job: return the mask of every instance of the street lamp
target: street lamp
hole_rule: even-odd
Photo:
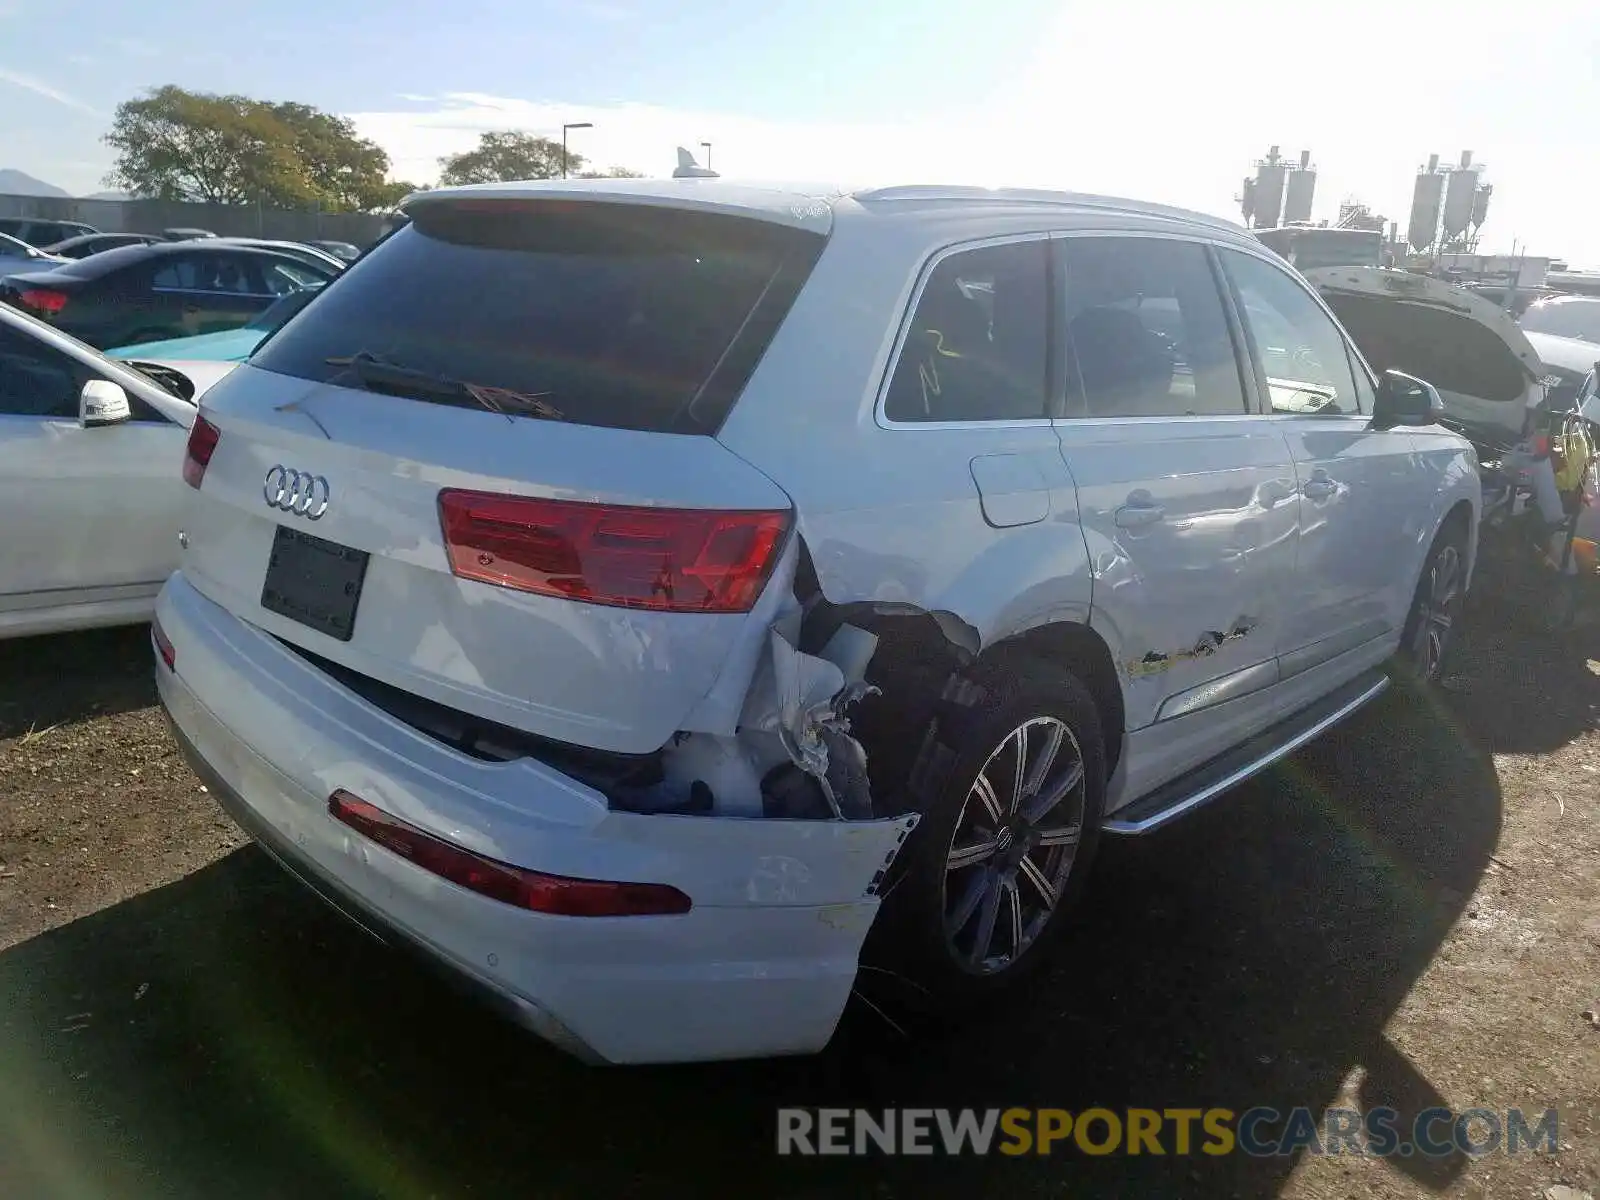
[[[562,124],[562,177],[567,179],[569,162],[567,144],[568,131],[575,129],[588,129],[593,128],[593,124],[589,122]]]
[[[703,141],[699,143],[705,150],[705,167],[709,170],[711,167],[711,151],[712,143],[708,141]]]

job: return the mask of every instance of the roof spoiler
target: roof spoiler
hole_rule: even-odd
[[[718,172],[699,166],[691,152],[680,145],[677,149],[678,164],[671,176],[676,179],[689,178],[721,178]]]

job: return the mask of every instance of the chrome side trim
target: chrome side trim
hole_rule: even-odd
[[[1224,793],[1303,746],[1346,718],[1385,691],[1389,685],[1388,677],[1382,677],[1359,695],[1258,758],[1230,772],[1221,779],[1209,784],[1175,804],[1145,818],[1133,820],[1110,818],[1103,822],[1102,829],[1106,833],[1122,835],[1142,835],[1160,828]]]
[[[1277,659],[1268,659],[1170,696],[1159,707],[1154,721],[1158,722],[1190,714],[1216,704],[1256,692],[1274,685],[1281,677]]]

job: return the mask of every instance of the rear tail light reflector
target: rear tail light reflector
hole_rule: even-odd
[[[759,596],[778,557],[789,522],[788,511],[678,509],[609,505],[449,489],[439,496],[442,531],[451,569],[459,577],[542,595],[613,606],[671,612],[735,613],[748,611]]]
[[[202,416],[197,416],[188,438],[182,472],[184,481],[193,488],[199,489],[206,470],[220,439],[220,431]]]
[[[610,917],[683,914],[691,910],[691,898],[670,885],[589,880],[546,874],[491,859],[445,841],[387,813],[342,788],[331,795],[327,807],[333,817],[359,833],[428,872],[488,898],[531,911],[572,917]]]
[[[162,628],[158,620],[152,620],[151,633],[154,646],[160,659],[169,670],[175,671],[175,649]]]
[[[67,294],[51,289],[33,288],[24,290],[19,294],[19,299],[22,304],[38,313],[50,316],[58,315],[67,305],[69,298]]]

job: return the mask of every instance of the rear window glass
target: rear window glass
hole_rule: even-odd
[[[770,341],[823,245],[823,237],[763,221],[622,203],[487,200],[421,207],[413,222],[333,282],[303,319],[292,320],[252,358],[253,366],[291,376],[426,400],[595,425],[665,432],[711,432],[719,425]]]

